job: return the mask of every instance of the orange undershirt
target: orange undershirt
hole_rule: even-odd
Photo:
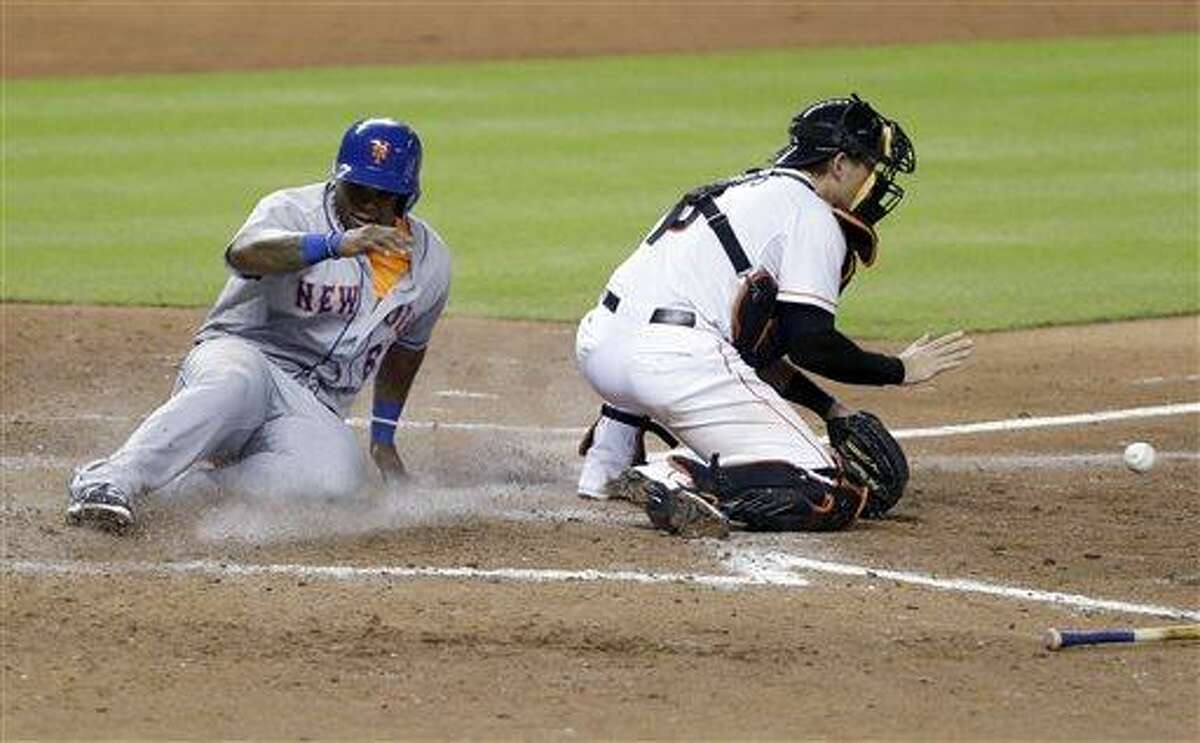
[[[372,269],[372,283],[375,296],[377,300],[382,299],[395,285],[401,278],[409,273],[411,269],[411,254],[408,250],[394,253],[384,253],[372,250],[368,252],[367,256]],[[395,225],[411,242],[412,236],[410,226],[406,218],[397,218]]]

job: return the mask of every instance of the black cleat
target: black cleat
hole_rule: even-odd
[[[610,499],[630,502],[635,505],[645,507],[649,499],[647,486],[654,481],[635,469],[631,468],[626,470],[620,475],[607,483],[605,489]]]
[[[725,539],[730,534],[730,521],[720,510],[701,495],[681,488],[672,489],[647,478],[643,488],[647,496],[646,511],[654,527],[685,538],[711,537]]]

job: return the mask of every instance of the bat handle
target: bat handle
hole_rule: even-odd
[[[1045,635],[1044,642],[1046,649],[1053,650],[1072,646],[1111,643],[1131,643],[1137,640],[1135,631],[1131,629],[1093,630],[1060,630],[1051,628]]]

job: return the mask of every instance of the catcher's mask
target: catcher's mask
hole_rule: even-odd
[[[775,163],[783,167],[801,168],[825,161],[842,152],[868,165],[872,172],[851,202],[850,211],[869,225],[874,225],[897,206],[906,191],[894,181],[899,173],[911,174],[916,169],[916,156],[913,144],[898,123],[882,116],[855,94],[848,98],[838,98],[821,101],[809,106],[794,117],[789,128],[790,144],[776,154]]]
[[[421,193],[419,180],[422,157],[422,145],[415,131],[407,125],[390,118],[370,118],[355,122],[345,132],[333,167],[333,179],[396,195],[398,199],[397,214],[401,217],[413,208]]]

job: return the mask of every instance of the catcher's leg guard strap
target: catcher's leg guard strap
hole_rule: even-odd
[[[601,406],[600,415],[638,429],[643,432],[648,431],[653,433],[661,439],[668,447],[673,448],[678,447],[678,440],[662,426],[646,416],[638,415],[621,410],[606,403]],[[594,443],[596,424],[600,421],[597,419],[588,430],[581,441],[578,450],[580,456],[585,456]],[[638,445],[639,454],[636,458],[636,463],[645,463],[644,441]]]
[[[661,425],[646,416],[640,416],[628,413],[604,403],[601,407],[601,415],[627,424],[655,434],[670,448],[678,447],[678,440]]]
[[[711,493],[720,498],[731,497],[748,489],[783,487],[804,487],[814,482],[827,487],[836,484],[839,478],[835,470],[807,471],[785,461],[767,460],[730,466],[720,464],[719,455],[714,455],[707,465],[688,457],[673,455],[667,459],[671,465],[689,475],[698,489]]]

